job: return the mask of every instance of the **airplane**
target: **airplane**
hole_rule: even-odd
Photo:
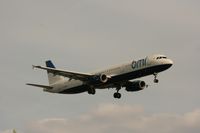
[[[46,70],[48,75],[49,85],[44,85],[28,83],[26,84],[31,86],[43,88],[43,91],[52,93],[67,94],[76,94],[86,92],[93,95],[96,93],[96,89],[103,89],[116,88],[116,92],[113,94],[114,98],[120,99],[122,94],[118,92],[122,89],[120,88],[125,88],[125,90],[129,92],[133,92],[142,90],[148,86],[145,81],[139,80],[134,80],[142,77],[150,75],[154,75],[154,83],[158,83],[159,81],[157,78],[158,73],[166,70],[173,65],[173,61],[166,56],[159,54],[155,54],[142,59],[136,61],[132,60],[131,62],[116,66],[102,71],[98,71],[93,73],[84,73],[69,71],[62,70],[60,69],[56,69],[55,65],[53,64],[51,60],[46,61],[46,66],[33,65],[33,69],[38,68],[36,69],[41,69]]]

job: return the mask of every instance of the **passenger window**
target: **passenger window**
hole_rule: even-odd
[[[167,57],[163,57],[165,56],[161,57],[157,57],[156,59],[158,60],[159,59],[167,59]]]

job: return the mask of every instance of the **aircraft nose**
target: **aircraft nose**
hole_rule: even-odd
[[[173,61],[170,59],[168,59],[167,64],[171,65],[170,66],[170,68],[173,64]]]
[[[169,60],[169,64],[173,65],[173,62],[170,58]]]

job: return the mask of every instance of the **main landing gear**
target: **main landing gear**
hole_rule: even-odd
[[[96,92],[95,88],[94,87],[90,87],[88,90],[88,94],[90,94],[94,95]]]
[[[154,75],[154,83],[158,83],[159,81],[157,78],[157,73],[152,74]]]
[[[120,86],[116,88],[117,92],[115,94],[114,92],[114,96],[113,94],[114,98],[120,99],[121,97],[121,93],[119,93],[119,91],[121,88],[121,86]]]

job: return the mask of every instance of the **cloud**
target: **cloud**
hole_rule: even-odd
[[[154,132],[165,133],[173,132],[180,133],[189,133],[187,132],[195,133],[200,132],[200,109],[196,110],[183,114],[160,113],[158,114],[149,114],[145,112],[143,108],[139,106],[126,105],[102,104],[92,109],[86,113],[73,119],[57,118],[50,118],[37,121],[34,122],[29,125],[26,132],[33,133],[73,133],[91,132],[102,133],[108,133],[113,132],[120,133],[118,132],[134,133],[132,132],[143,133],[147,132],[150,133],[156,133]]]
[[[13,133],[13,129],[7,129],[9,130],[1,131],[0,132],[1,133]],[[19,132],[18,131],[18,133],[19,133]]]

